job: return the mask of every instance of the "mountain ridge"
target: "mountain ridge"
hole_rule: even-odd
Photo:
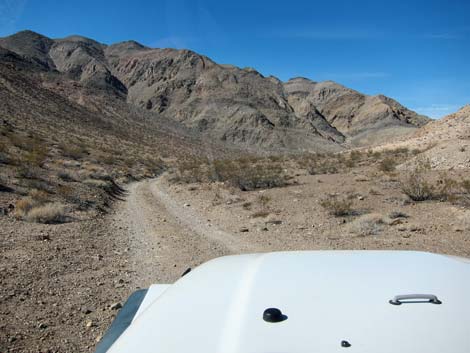
[[[253,68],[241,68],[227,64],[219,64],[208,57],[187,49],[151,48],[132,40],[107,45],[85,37],[76,35],[53,39],[31,31],[23,31],[0,39],[0,46],[38,65],[42,70],[58,72],[101,94],[107,94],[130,104],[176,121],[205,138],[215,139],[228,144],[265,149],[312,150],[330,149],[339,150],[348,145],[378,143],[382,139],[404,135],[427,123],[429,119],[404,107],[393,99],[381,95],[369,96],[331,81],[316,82],[306,78],[295,77],[284,82],[273,76],[265,77]]]

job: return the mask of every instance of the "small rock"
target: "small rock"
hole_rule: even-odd
[[[365,199],[364,196],[358,196],[358,200],[364,200]]]
[[[82,307],[81,310],[81,312],[87,315],[93,312],[94,311],[90,308],[86,307]]]
[[[47,327],[48,326],[44,323],[40,323],[38,326],[39,329],[46,329]]]
[[[122,304],[120,302],[116,302],[118,303],[115,303],[111,305],[110,306],[110,310],[117,310],[121,308],[122,308]]]
[[[190,204],[189,203],[185,203],[184,206],[185,207],[190,207]]]
[[[87,320],[86,325],[87,328],[90,328],[96,325],[94,323],[92,320]]]
[[[282,221],[280,220],[269,220],[265,222],[265,224],[269,224],[278,225],[282,224]]]
[[[261,231],[268,231],[268,228],[267,227],[263,227],[262,226]]]
[[[403,221],[400,219],[395,219],[389,223],[389,225],[393,226],[401,224],[403,224]]]
[[[249,232],[249,229],[245,227],[242,227],[242,229],[241,227],[239,231],[243,233],[244,232]]]

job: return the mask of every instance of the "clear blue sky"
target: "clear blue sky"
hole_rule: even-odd
[[[218,62],[253,67],[265,75],[273,75],[285,80],[298,75],[320,81],[330,79],[369,94],[382,93],[421,113],[434,117],[443,116],[470,102],[470,0],[386,1],[351,0],[347,1],[323,0],[319,1],[193,0],[165,0],[102,1],[0,0],[0,37],[24,29],[30,29],[54,38],[75,34],[87,36],[108,44],[129,39],[154,47],[188,48],[210,57]]]

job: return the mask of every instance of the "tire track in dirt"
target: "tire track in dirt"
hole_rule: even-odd
[[[161,179],[153,179],[130,184],[127,191],[128,195],[125,201],[119,205],[111,220],[114,229],[119,232],[125,232],[129,242],[128,252],[129,264],[133,274],[135,287],[146,287],[153,283],[173,283],[189,267],[194,267],[213,258],[225,255],[241,253],[256,252],[257,248],[253,245],[217,228],[209,223],[195,210],[180,204],[172,198]]]

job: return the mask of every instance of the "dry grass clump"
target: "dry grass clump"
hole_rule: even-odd
[[[320,205],[327,210],[329,214],[338,217],[350,215],[353,213],[353,202],[352,198],[343,196],[335,195],[329,195],[328,197],[320,201]]]
[[[382,215],[378,214],[366,214],[356,219],[349,225],[349,229],[351,232],[360,236],[376,235],[380,233],[383,229],[384,223],[385,223]]]
[[[23,219],[36,204],[36,203],[31,197],[27,197],[17,201],[15,204],[15,210],[14,214],[16,218]]]
[[[66,207],[59,203],[48,203],[41,206],[34,207],[24,216],[25,220],[32,222],[44,223],[48,224],[57,223],[62,223],[66,221]]]

